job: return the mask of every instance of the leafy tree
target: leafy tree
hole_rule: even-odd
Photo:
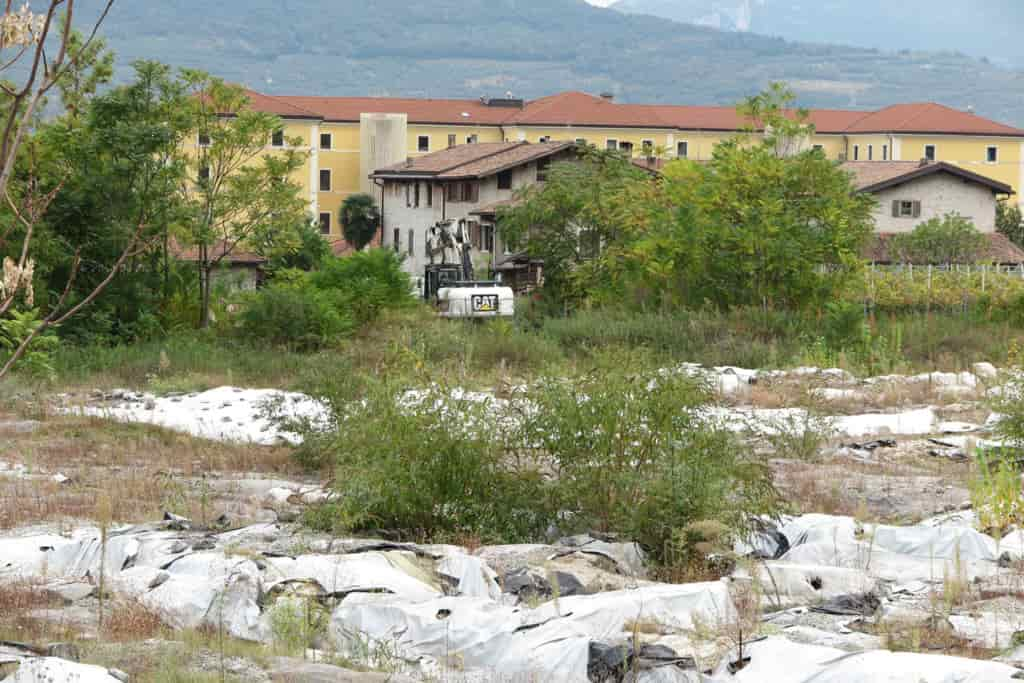
[[[345,239],[359,252],[373,240],[379,227],[380,219],[380,214],[371,195],[361,193],[351,195],[346,198],[340,208],[339,217]]]
[[[1024,215],[1018,205],[1011,205],[1004,202],[997,203],[996,226],[997,231],[1005,236],[1018,246],[1024,246]]]
[[[651,176],[614,151],[606,151],[589,147],[582,149],[580,160],[554,163],[549,169],[546,183],[525,187],[517,196],[521,201],[513,207],[502,209],[499,216],[500,230],[505,243],[544,261],[545,292],[557,302],[568,303],[584,299],[593,287],[596,275],[582,266],[597,255],[600,247],[618,244],[623,233],[623,223],[617,213],[627,205],[621,198],[632,188],[649,185]]]
[[[522,204],[501,215],[503,233],[526,241],[529,252],[545,260],[545,289],[560,298],[656,307],[713,305],[722,309],[737,306],[802,307],[826,301],[861,267],[860,250],[873,228],[871,213],[874,199],[854,191],[850,176],[816,150],[797,151],[810,128],[801,114],[788,109],[789,94],[778,86],[740,106],[740,113],[753,122],[746,132],[717,146],[709,164],[680,160],[668,164],[658,179],[615,157],[592,153],[579,164],[563,164],[554,169],[546,186],[523,192]],[[580,233],[593,237],[588,251],[579,240]]]
[[[307,205],[301,198],[301,188],[292,178],[305,161],[302,139],[286,139],[280,148],[268,153],[266,147],[283,126],[279,117],[251,110],[245,90],[200,71],[182,70],[182,82],[191,96],[188,111],[191,118],[190,133],[197,142],[194,155],[189,160],[191,178],[180,187],[188,212],[182,239],[196,250],[200,289],[200,327],[209,326],[213,271],[241,247],[272,243],[282,251],[287,243],[298,243],[297,229],[306,215]]]
[[[137,62],[134,82],[79,101],[74,110],[41,128],[29,145],[37,171],[46,185],[61,188],[46,211],[39,236],[48,249],[44,275],[50,288],[57,291],[69,276],[77,254],[81,267],[67,299],[73,303],[82,299],[100,282],[126,247],[136,236],[143,239],[140,249],[134,250],[131,261],[116,280],[110,283],[95,315],[62,326],[63,335],[115,335],[131,338],[131,330],[144,316],[152,316],[169,295],[170,275],[168,244],[170,225],[181,218],[177,191],[186,170],[180,150],[188,125],[184,92],[168,67],[150,62]]]
[[[978,260],[986,243],[985,236],[974,227],[973,223],[957,213],[950,213],[941,218],[933,218],[916,226],[912,232],[896,235],[890,238],[890,250],[903,262],[934,264],[972,263]]]
[[[26,3],[18,10],[12,2],[7,2],[0,14],[4,28],[0,46],[6,53],[0,68],[0,118],[0,194],[6,201],[1,247],[16,257],[3,259],[3,287],[0,293],[0,316],[17,313],[16,305],[33,308],[37,237],[44,232],[39,228],[49,208],[70,176],[46,178],[40,175],[35,154],[27,150],[27,143],[39,125],[39,117],[50,91],[58,85],[68,103],[79,103],[109,76],[109,61],[101,57],[102,47],[95,39],[97,31],[113,5],[114,0],[101,3],[101,11],[86,39],[76,34],[73,25],[77,0],[45,0],[32,6]],[[43,316],[7,355],[0,370],[0,376],[4,376],[49,328],[63,323],[93,302],[137,253],[146,227],[145,220],[141,218],[130,237],[123,243],[113,263],[98,265],[106,270],[94,280],[95,284],[76,301],[68,301],[80,271],[87,271],[90,265],[82,262],[81,249],[76,249],[62,293]]]

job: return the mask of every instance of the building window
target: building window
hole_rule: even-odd
[[[479,251],[482,249],[482,241],[480,225],[477,221],[467,221],[468,232],[471,246]]]
[[[411,187],[409,183],[404,183],[405,195],[405,204],[407,208],[411,206]]]
[[[924,158],[931,162],[936,160],[936,149],[935,145],[925,145],[924,150]]]
[[[429,136],[423,135],[418,136],[417,143],[417,148],[419,152],[429,152],[430,148],[430,140]]]
[[[677,144],[677,157],[683,159],[688,158],[688,141],[682,141]]]
[[[277,130],[273,132],[271,144],[275,147],[283,147],[285,143],[284,138],[284,130]]]
[[[512,185],[513,175],[511,169],[498,173],[497,178],[497,188],[500,190],[508,190],[512,189]]]
[[[457,134],[448,134],[448,140],[447,144],[448,148],[454,148],[457,144]]]
[[[331,133],[322,133],[320,136],[320,148],[324,150],[331,150],[333,147],[333,137]]]
[[[204,165],[199,168],[198,177],[201,182],[207,182],[210,178],[210,168],[208,165]]]
[[[394,228],[393,233],[393,248],[396,253],[400,251],[400,228]]]
[[[859,145],[854,145],[853,150],[853,160],[858,162],[860,154],[860,150]]]
[[[548,169],[550,165],[550,158],[537,160],[537,173],[536,177],[538,182],[542,182],[546,181]]]
[[[476,202],[478,199],[478,185],[473,182],[463,182],[459,183],[453,183],[447,186],[447,200],[452,203],[465,202]]]
[[[918,218],[921,213],[921,202],[913,200],[894,200],[892,204],[892,216],[898,218]]]
[[[867,147],[868,162],[873,160],[873,145],[869,144]]]
[[[319,213],[319,225],[321,234],[328,235],[331,231],[331,213]]]
[[[883,161],[887,161],[889,157],[889,154],[888,149],[889,151],[888,145],[883,145],[882,148],[882,159]]]
[[[494,253],[495,229],[493,225],[488,224],[483,226],[482,229],[483,241],[482,250],[489,253]]]
[[[331,191],[331,170],[327,169],[321,169],[319,172],[319,188],[321,192],[327,192]]]
[[[418,181],[413,184],[413,207],[419,208],[420,203],[420,185]]]
[[[433,185],[429,181],[426,185],[426,207],[433,207]]]
[[[641,146],[644,156],[652,156],[654,153],[654,142],[651,140],[642,140]]]
[[[823,146],[820,144],[814,144],[812,149],[816,152],[823,152]]]
[[[610,151],[614,151],[618,149],[618,141],[615,139],[606,139],[606,149]]]
[[[478,137],[476,134],[472,134],[474,135],[467,136],[466,141],[467,144],[474,144],[478,142]]]
[[[986,153],[986,161],[993,164],[998,162],[998,147],[994,146],[988,146]]]
[[[407,252],[409,256],[413,256],[414,246],[414,230],[409,228],[407,238]]]
[[[545,143],[550,142],[551,138],[550,136],[542,136],[538,139],[540,143]]]
[[[211,136],[207,133],[199,133],[197,137],[197,142],[199,147],[209,147],[211,144]]]
[[[586,146],[588,141],[584,138],[576,138],[575,140],[575,144],[579,146]]]
[[[624,152],[626,155],[631,157],[633,153],[633,145],[631,142],[627,142],[623,141],[624,142],[620,142],[619,147],[620,151]]]

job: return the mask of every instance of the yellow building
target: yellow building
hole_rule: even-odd
[[[473,100],[276,96],[249,92],[253,108],[280,116],[284,120],[286,137],[300,137],[310,154],[301,176],[312,215],[319,218],[324,233],[339,237],[338,208],[345,197],[356,192],[380,193],[369,177],[374,170],[423,154],[473,142],[578,141],[639,156],[709,160],[716,145],[747,126],[733,107],[616,104],[613,99],[572,91],[530,101],[506,98]],[[852,161],[945,161],[1012,186],[1019,197],[1024,181],[1024,131],[970,113],[931,103],[894,105],[878,111],[812,110],[809,116],[816,132],[804,145],[820,147],[829,158]]]

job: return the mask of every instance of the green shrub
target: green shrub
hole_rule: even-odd
[[[597,529],[623,534],[650,549],[656,557],[664,558],[675,531],[697,521],[718,521],[736,531],[746,528],[755,515],[777,513],[782,505],[767,463],[756,458],[731,432],[700,415],[710,401],[709,389],[684,376],[663,374],[653,382],[649,376],[628,374],[629,358],[604,358],[599,371],[567,381],[546,381],[528,393],[529,407],[522,411],[521,444],[536,451],[536,457],[550,460],[550,468],[559,475],[551,491],[555,509],[570,513],[576,530]]]
[[[377,318],[383,309],[405,307],[413,301],[410,277],[401,267],[401,259],[393,250],[380,248],[361,251],[346,257],[329,259],[322,264],[321,270],[311,275],[311,284],[320,290],[331,291],[343,301],[356,323],[362,325]]]
[[[940,218],[933,218],[918,225],[911,232],[892,236],[890,240],[890,249],[899,260],[906,263],[939,264],[955,264],[972,263],[978,259],[986,243],[985,236],[977,230],[971,221],[956,213],[950,213]]]
[[[50,328],[37,335],[27,347],[20,358],[13,366],[17,372],[39,379],[51,379],[56,376],[54,364],[54,354],[60,345],[54,330]],[[11,310],[8,317],[0,321],[0,346],[6,353],[0,354],[0,365],[5,364],[10,357],[24,341],[41,323],[36,309],[21,311]]]
[[[352,320],[344,314],[344,309],[328,294],[309,286],[273,285],[250,296],[240,317],[237,329],[244,339],[264,341],[269,344],[293,350],[304,351],[316,350],[338,344],[338,340],[350,333],[353,327]]]
[[[338,429],[334,434],[316,439],[300,453],[306,465],[333,464],[336,470],[334,487],[340,495],[337,501],[306,516],[306,521],[322,529],[358,532],[388,531],[403,538],[445,540],[471,536],[494,542],[511,542],[537,539],[553,518],[546,507],[542,477],[528,468],[517,469],[506,462],[504,440],[486,406],[438,388],[427,391],[416,401],[397,399],[394,387],[382,385],[372,389],[364,401],[344,404],[337,410]]]

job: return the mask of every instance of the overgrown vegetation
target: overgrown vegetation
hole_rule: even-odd
[[[310,435],[300,454],[307,466],[335,468],[338,500],[310,513],[306,521],[320,528],[360,532],[392,532],[406,538],[441,540],[474,537],[487,542],[540,541],[549,533],[575,533],[596,530],[637,540],[657,558],[669,558],[683,528],[697,521],[714,520],[736,534],[757,515],[777,513],[782,507],[766,463],[749,453],[734,434],[702,413],[712,399],[709,390],[682,374],[630,374],[606,356],[598,359],[600,369],[567,379],[543,379],[503,401],[436,385],[426,391],[401,394],[393,384],[377,385],[361,403],[337,403],[337,432]]]

